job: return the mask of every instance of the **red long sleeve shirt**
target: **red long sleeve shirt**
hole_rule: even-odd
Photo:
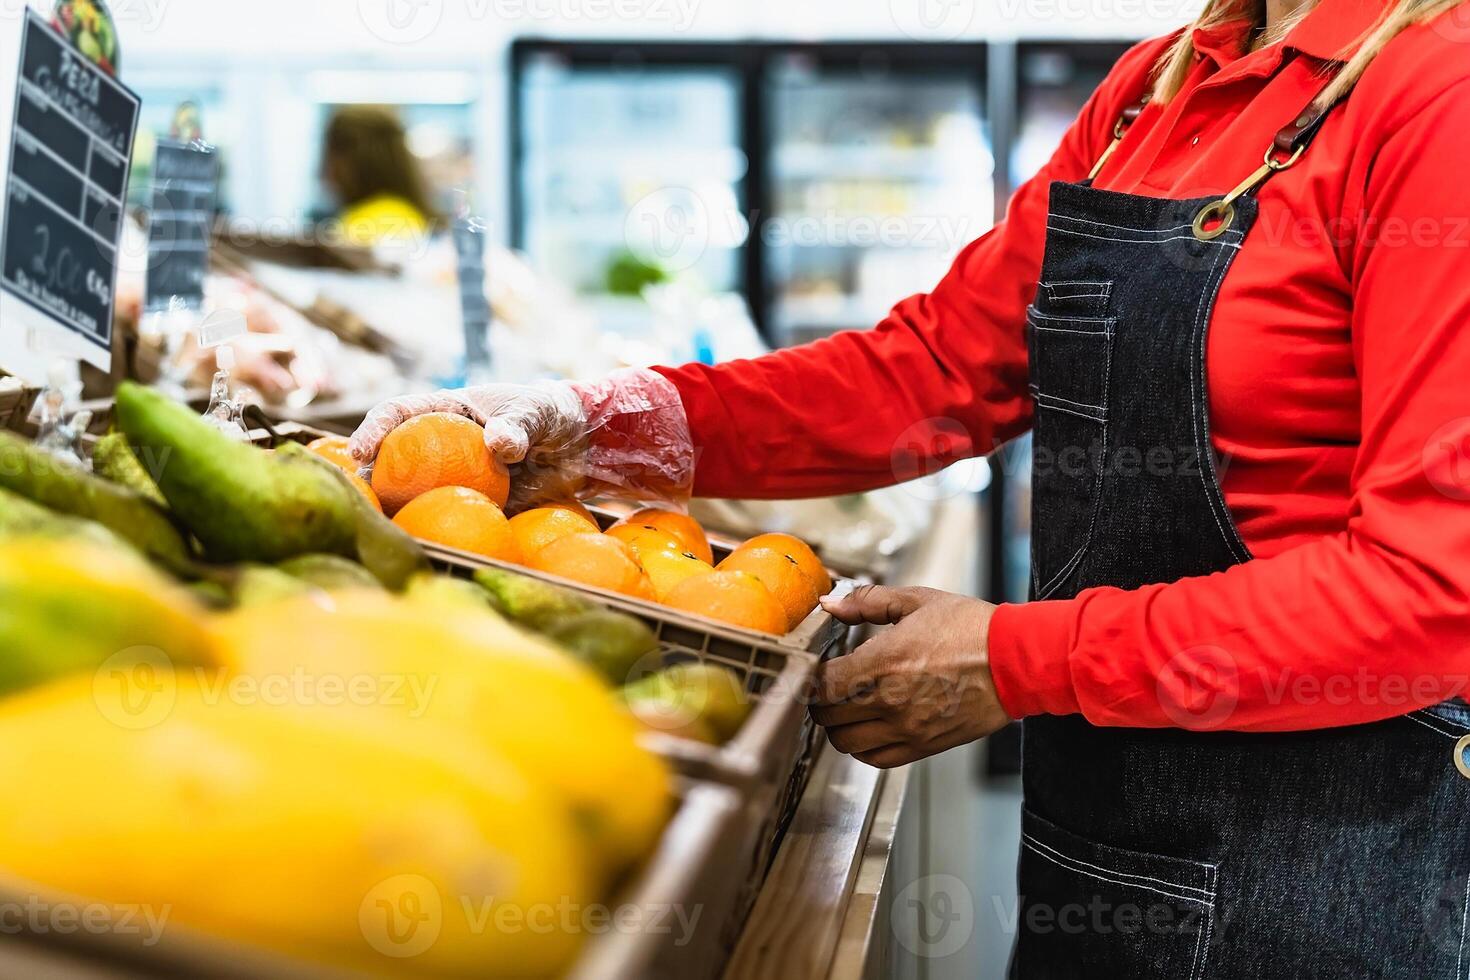
[[[1272,179],[1260,193],[1261,214],[1221,289],[1206,347],[1212,434],[1227,503],[1255,560],[1218,574],[1135,590],[1091,589],[1074,599],[1001,606],[990,625],[991,665],[1001,702],[1012,715],[1081,713],[1097,725],[1289,730],[1359,723],[1394,716],[1456,695],[1470,669],[1470,57],[1470,6],[1410,29],[1385,49],[1296,166]],[[923,471],[991,450],[1030,427],[1023,317],[1040,272],[1049,184],[1082,179],[1108,144],[1117,114],[1144,91],[1167,37],[1134,47],[1095,93],[1043,171],[1015,194],[1005,222],[966,248],[933,291],[905,299],[879,325],[749,361],[661,370],[679,390],[699,453],[695,492],[708,496],[783,497],[848,492],[890,484]],[[1323,0],[1283,43],[1246,54],[1247,24],[1194,32],[1199,58],[1180,96],[1146,108],[1096,182],[1102,189],[1186,199],[1229,190],[1257,168],[1271,139],[1319,90],[1324,59],[1346,58],[1387,7],[1387,0]]]

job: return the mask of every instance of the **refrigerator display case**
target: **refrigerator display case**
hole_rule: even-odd
[[[640,285],[669,277],[692,278],[700,287],[742,295],[759,330],[771,345],[798,343],[839,329],[870,327],[900,298],[936,282],[960,248],[989,228],[994,216],[993,157],[986,125],[986,48],[975,44],[551,42],[526,39],[512,47],[512,241],[540,267],[559,269],[587,297],[635,296]]]
[[[766,60],[762,84],[768,127],[770,210],[762,229],[769,304],[764,321],[776,344],[801,343],[841,329],[863,329],[879,321],[896,300],[938,282],[960,249],[994,224],[993,158],[985,125],[983,59],[952,50],[949,57],[931,58],[913,51],[815,47],[774,51]]]

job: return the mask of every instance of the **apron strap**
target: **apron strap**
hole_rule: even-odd
[[[1307,105],[1286,125],[1279,130],[1265,152],[1262,165],[1226,195],[1205,205],[1197,214],[1193,223],[1193,234],[1198,240],[1209,241],[1224,233],[1232,225],[1235,214],[1234,202],[1242,196],[1254,193],[1274,175],[1295,165],[1319,132],[1328,115],[1346,98],[1347,93],[1332,102],[1321,102],[1321,96],[1334,82],[1341,65],[1336,65]]]
[[[1089,183],[1095,178],[1118,147],[1127,131],[1143,111],[1151,99],[1151,93],[1146,93],[1137,101],[1124,108],[1114,126],[1112,141],[1097,160],[1086,179]]]

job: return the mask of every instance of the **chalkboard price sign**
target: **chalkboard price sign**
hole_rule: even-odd
[[[5,214],[0,236],[0,289],[84,339],[87,345],[107,351],[111,344],[117,257],[122,229],[122,210],[140,104],[138,97],[79,53],[28,7],[22,29],[8,169],[4,176]]]
[[[159,140],[154,163],[152,212],[149,227],[146,308],[150,310],[173,308],[198,309],[202,307],[210,237],[219,180],[218,156],[213,148],[201,143],[184,143]]]

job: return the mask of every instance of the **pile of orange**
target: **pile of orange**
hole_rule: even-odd
[[[523,555],[520,562],[536,570],[762,632],[783,634],[795,628],[816,606],[820,596],[831,590],[831,578],[812,549],[794,536],[778,534],[761,535],[744,543],[715,567],[709,540],[700,524],[686,515],[659,509],[644,509],[622,519],[599,535],[596,522],[584,511],[576,515],[564,504],[527,511],[511,519]]]
[[[437,413],[415,417],[397,428],[384,441],[373,469],[371,488],[362,486],[403,529],[417,538],[704,616],[749,629],[782,635],[796,627],[832,587],[830,576],[813,550],[801,540],[786,534],[764,534],[748,540],[715,567],[708,537],[699,523],[687,515],[660,509],[642,509],[602,531],[594,517],[578,502],[533,508],[508,519],[502,511],[510,491],[507,470],[485,447],[482,427],[461,416]],[[356,466],[341,439],[314,442],[309,448],[338,463],[355,476]]]

